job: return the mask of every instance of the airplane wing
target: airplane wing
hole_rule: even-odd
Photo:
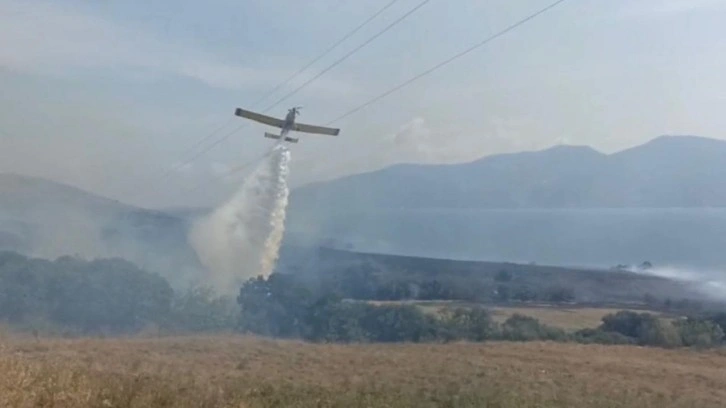
[[[268,125],[280,128],[284,127],[284,120],[279,119],[249,111],[240,108],[236,108],[235,115]]]
[[[339,134],[340,129],[323,127],[321,126],[317,126],[300,123],[295,123],[293,127],[294,132],[295,131],[309,133],[336,136]]]

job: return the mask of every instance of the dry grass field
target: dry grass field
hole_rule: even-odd
[[[452,407],[553,407],[604,408],[723,407],[726,403],[726,353],[715,351],[704,352],[647,348],[539,343],[510,343],[419,345],[320,345],[232,336],[126,339],[35,340],[3,336],[0,348],[0,407]]]
[[[512,307],[486,306],[492,313],[494,320],[501,323],[516,313],[538,319],[543,324],[572,332],[586,328],[597,328],[602,322],[602,318],[608,314],[614,313],[626,309],[583,307],[549,306],[540,306]],[[371,304],[410,304],[415,305],[427,313],[437,313],[445,308],[458,307],[469,307],[473,304],[458,302],[434,301],[375,301]],[[649,311],[653,315],[662,316],[660,312]]]
[[[495,307],[491,309],[495,320],[501,323],[511,316],[516,313],[538,319],[542,323],[551,326],[561,328],[567,331],[575,331],[586,328],[597,328],[602,322],[602,318],[607,315],[616,313],[624,309],[601,308],[578,308],[556,307]],[[657,315],[661,314],[657,312],[648,312]]]

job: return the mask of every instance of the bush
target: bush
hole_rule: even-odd
[[[492,318],[490,312],[482,308],[477,307],[473,308],[457,308],[453,310],[444,311],[441,316],[441,323],[443,332],[439,332],[446,340],[461,339],[479,342],[491,339],[496,337],[498,332],[496,324]]]
[[[639,327],[639,331],[637,339],[637,344],[645,346],[655,346],[669,348],[679,347],[683,345],[681,334],[677,328],[672,323],[657,319],[652,320],[647,320]]]
[[[44,322],[43,326],[63,326],[82,333],[124,333],[135,332],[150,324],[160,324],[167,321],[170,315],[173,292],[167,281],[158,275],[149,273],[124,260],[114,259],[87,261],[71,257],[62,257],[55,261],[32,259],[14,253],[1,253],[0,258],[0,318],[17,326],[32,322]]]
[[[292,338],[301,338],[307,329],[306,324],[306,318],[310,307],[314,301],[314,294],[298,283],[290,275],[273,274],[267,280],[262,277],[250,279],[242,286],[237,300],[241,308],[238,329],[243,332],[275,337]]]
[[[580,343],[589,344],[593,343],[597,344],[614,345],[635,344],[635,340],[620,333],[616,332],[607,332],[600,329],[587,328],[576,332],[574,335],[575,340]]]
[[[717,324],[711,321],[699,319],[687,318],[689,319],[677,320],[674,324],[679,333],[684,346],[693,347],[710,347],[718,345],[723,341],[724,333],[721,327]]]
[[[614,314],[609,314],[603,317],[600,329],[605,332],[612,332],[619,333],[625,336],[633,338],[638,338],[643,326],[657,319],[653,315],[646,313],[638,313],[630,311],[620,311]]]
[[[689,322],[674,324],[647,313],[638,313],[630,311],[620,311],[603,317],[603,323],[598,330],[609,333],[616,333],[629,338],[639,345],[655,346],[669,348],[692,344],[713,344],[713,337],[723,336],[722,332],[716,330],[716,326],[712,324]]]
[[[501,338],[505,340],[516,341],[550,340],[555,341],[565,341],[568,337],[566,333],[560,329],[547,326],[542,324],[535,318],[525,316],[518,314],[514,314],[505,321],[501,327]]]
[[[713,322],[720,327],[722,331],[726,332],[726,312],[719,312],[715,313],[704,314],[703,320],[708,320]],[[722,341],[726,341],[726,334],[722,339]]]
[[[369,306],[364,311],[361,326],[371,341],[380,342],[418,342],[436,339],[439,327],[435,318],[425,314],[418,308],[414,306]]]
[[[234,329],[238,321],[239,309],[233,299],[216,296],[211,288],[203,286],[189,288],[185,293],[175,296],[172,305],[172,314],[168,327],[175,331],[188,332],[220,332]]]

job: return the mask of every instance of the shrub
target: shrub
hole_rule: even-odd
[[[690,347],[710,347],[718,345],[722,342],[724,335],[722,328],[717,324],[711,321],[699,319],[687,318],[689,319],[677,320],[674,324],[679,332],[683,345]]]
[[[504,340],[517,341],[549,340],[558,341],[562,341],[567,340],[567,335],[563,330],[547,326],[542,324],[535,318],[518,314],[514,314],[505,321],[501,327],[501,336]]]

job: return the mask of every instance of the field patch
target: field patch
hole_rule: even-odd
[[[350,345],[326,345],[235,336],[140,339],[17,340],[5,337],[0,348],[0,406],[110,407],[199,406],[243,407],[293,406],[298,407],[413,407],[461,406],[542,407],[722,407],[726,397],[726,354],[718,351],[703,352],[634,347],[544,343],[530,343]]]

